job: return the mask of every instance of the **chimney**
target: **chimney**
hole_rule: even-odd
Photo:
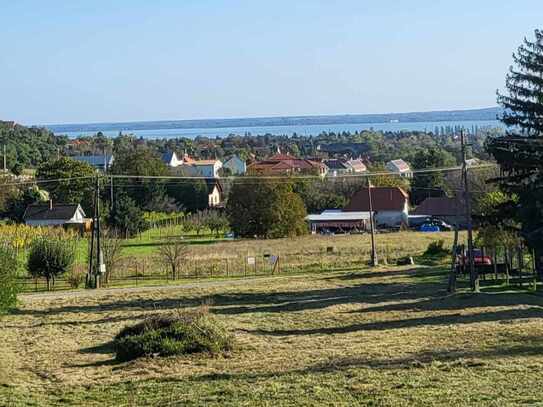
[[[51,198],[49,201],[49,210],[52,211],[53,209],[53,201]]]

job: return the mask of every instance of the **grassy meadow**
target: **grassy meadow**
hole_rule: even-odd
[[[201,282],[179,287],[109,290],[82,293],[55,293],[22,296],[19,311],[0,319],[0,405],[21,406],[73,405],[100,406],[108,405],[127,406],[230,405],[234,406],[347,405],[389,406],[410,405],[467,405],[482,406],[539,405],[543,363],[543,298],[536,292],[494,288],[480,294],[463,291],[451,296],[446,294],[447,267],[382,267],[378,269],[267,277],[244,280]],[[176,309],[196,307],[208,303],[211,310],[235,336],[235,348],[230,353],[218,356],[203,355],[142,359],[127,363],[116,363],[110,342],[119,330],[152,314],[166,313]]]
[[[211,278],[244,277],[270,274],[274,272],[289,274],[304,272],[324,272],[334,270],[349,270],[361,268],[369,262],[371,249],[371,242],[369,234],[325,236],[310,235],[289,239],[261,240],[249,239],[235,240],[215,237],[209,234],[183,234],[181,228],[176,226],[151,229],[134,238],[123,241],[122,258],[119,266],[112,274],[109,287],[123,287],[127,286],[177,284],[179,280],[171,281],[167,266],[160,261],[159,252],[161,247],[180,240],[188,244],[188,252],[180,280],[186,280]],[[377,234],[378,257],[382,260],[394,265],[399,258],[407,256],[417,257],[423,253],[431,242],[443,239],[446,247],[452,247],[453,232],[433,233],[407,232]],[[88,242],[86,238],[78,238],[77,244],[76,269],[81,273],[86,273]],[[45,290],[45,282],[27,279],[24,286],[26,292]],[[275,271],[269,264],[266,255],[279,256],[280,266]],[[71,288],[64,279],[58,279],[54,290],[62,290]],[[247,266],[247,256],[255,257],[256,266]]]

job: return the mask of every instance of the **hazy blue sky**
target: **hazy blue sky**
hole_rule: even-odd
[[[0,119],[11,119],[26,124],[51,123],[319,114],[395,112],[487,107],[495,105],[495,90],[502,86],[512,53],[525,35],[532,35],[533,29],[543,25],[543,3],[539,0],[498,1],[494,0],[385,0],[375,1],[353,0],[221,0],[5,0],[0,9]]]

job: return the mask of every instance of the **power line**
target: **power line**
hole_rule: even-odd
[[[266,180],[288,183],[294,180],[316,180],[332,182],[338,180],[348,180],[365,179],[373,177],[383,176],[402,177],[401,174],[385,171],[381,172],[369,172],[357,174],[352,174],[340,175],[332,177],[324,177],[317,175],[268,176],[265,175],[233,176],[217,178],[198,176],[156,176],[134,175],[112,175],[114,174],[103,175],[104,178],[131,180],[169,180],[182,182],[183,181],[187,182],[200,180],[205,181],[213,180],[225,182],[230,182],[239,180],[244,181],[256,181],[255,183]],[[56,183],[83,180],[90,180],[95,178],[94,174],[93,176],[88,176],[64,178],[45,180],[31,180],[0,184],[0,186],[15,186]],[[409,172],[414,176],[421,174],[428,174],[442,172],[457,172],[462,171],[463,166],[449,167],[418,169]],[[485,164],[469,167],[470,170],[478,170],[494,168],[499,168],[498,164]]]

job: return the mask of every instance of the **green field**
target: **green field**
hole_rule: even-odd
[[[219,238],[209,235],[183,235],[179,226],[152,229],[135,238],[123,241],[122,259],[120,265],[112,274],[109,287],[176,284],[180,281],[172,281],[166,266],[160,259],[159,251],[162,246],[181,240],[187,243],[189,249],[180,278],[184,280],[218,278],[245,277],[275,273],[292,274],[303,272],[323,272],[337,270],[355,270],[369,263],[371,246],[369,235],[306,236],[290,239],[260,240],[235,240]],[[402,232],[377,234],[377,250],[379,259],[393,265],[401,258],[407,256],[420,256],[432,241],[443,240],[448,248],[452,246],[453,234],[449,232],[439,233]],[[76,267],[82,273],[86,273],[88,241],[80,238],[78,245]],[[24,279],[24,292],[39,291],[46,289],[45,280]],[[70,288],[67,282],[61,278],[56,282],[55,290],[62,290]],[[276,269],[269,264],[269,255],[279,256],[279,265]],[[247,257],[255,257],[255,264],[248,266]]]
[[[540,373],[543,366],[543,299],[538,293],[494,288],[478,295],[463,291],[451,297],[445,293],[447,268],[418,266],[414,268],[382,267],[376,270],[361,269],[351,272],[332,272],[228,281],[201,282],[174,288],[106,290],[97,292],[40,294],[22,297],[20,311],[0,319],[0,405],[20,406],[75,405],[95,406],[194,405],[383,405],[472,405],[477,406],[536,405],[541,402],[538,390],[543,381]],[[235,334],[236,346],[230,354],[214,357],[206,355],[166,358],[149,358],[121,364],[115,362],[110,342],[120,329],[149,315],[196,306],[209,303],[212,311]]]

